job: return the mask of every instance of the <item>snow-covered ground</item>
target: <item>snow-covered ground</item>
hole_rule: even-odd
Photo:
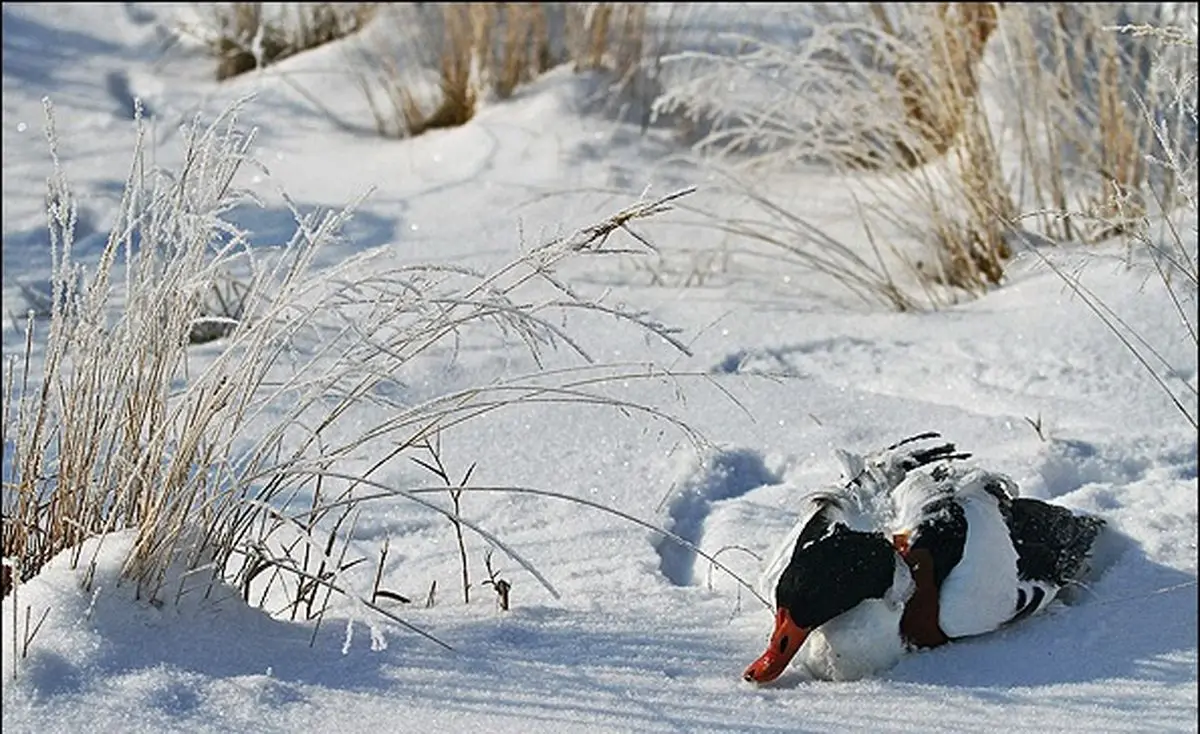
[[[469,537],[475,584],[472,604],[461,604],[457,547],[449,522],[411,503],[379,503],[361,514],[350,553],[376,559],[384,537],[391,541],[383,586],[421,601],[436,580],[437,604],[394,606],[395,613],[453,647],[451,652],[345,600],[334,600],[320,630],[250,608],[231,587],[156,607],[117,582],[129,535],[105,538],[89,595],[61,557],[3,603],[5,732],[330,731],[654,732],[931,731],[1195,731],[1197,724],[1197,438],[1194,430],[1109,329],[1029,252],[1015,258],[1003,288],[944,311],[901,314],[847,304],[844,292],[799,273],[695,256],[723,242],[666,214],[643,228],[662,255],[583,260],[560,274],[583,292],[641,309],[681,329],[691,357],[607,320],[581,318],[573,326],[599,362],[654,361],[694,375],[678,382],[630,381],[619,394],[676,414],[712,444],[700,452],[667,426],[602,407],[526,406],[470,422],[445,437],[444,457],[457,474],[475,462],[472,484],[542,488],[603,504],[678,533],[747,578],[792,524],[797,493],[837,479],[833,448],[869,451],[915,433],[936,429],[989,468],[1009,473],[1026,494],[1102,515],[1134,540],[1079,602],[985,637],[911,655],[879,678],[850,683],[817,683],[788,672],[774,686],[754,687],[739,676],[769,637],[773,612],[719,571],[634,523],[581,505],[533,495],[467,494],[463,515],[492,531],[535,565],[558,592],[557,599],[515,563],[495,559],[501,575],[512,583],[512,609],[501,613],[481,580],[485,543]],[[219,86],[210,80],[211,61],[161,47],[169,6],[5,6],[3,10],[3,286],[6,352],[21,343],[10,316],[27,309],[19,285],[46,279],[44,95],[54,103],[64,165],[81,203],[78,256],[94,257],[113,218],[133,147],[132,96],[142,97],[153,119],[158,163],[178,164],[180,123],[254,91],[243,121],[259,128],[256,153],[272,174],[260,182],[265,208],[232,214],[264,244],[288,237],[292,218],[272,188],[281,187],[304,207],[338,208],[374,187],[329,260],[379,246],[395,261],[494,265],[516,256],[521,244],[588,224],[637,198],[707,184],[698,169],[666,159],[680,149],[672,131],[619,123],[593,111],[589,79],[556,69],[460,127],[399,142],[345,129],[311,107],[289,78],[348,119],[368,121],[361,97],[341,75],[336,44]],[[1158,278],[1138,266],[1128,267],[1117,244],[1086,252],[1067,248],[1053,254],[1176,367],[1172,379],[1197,385],[1197,356]],[[535,369],[519,346],[494,342],[425,364],[414,388],[433,391]],[[781,180],[826,220],[851,220],[855,209],[819,176]],[[24,656],[18,654],[26,607],[42,624]],[[374,475],[378,481],[428,482],[402,467]],[[374,561],[348,580],[369,589]]]

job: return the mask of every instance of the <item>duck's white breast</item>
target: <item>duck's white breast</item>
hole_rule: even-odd
[[[872,599],[863,602],[853,609],[819,627],[809,637],[798,655],[806,671],[816,679],[837,681],[857,680],[887,669],[896,664],[904,652],[904,646],[899,633],[900,616],[880,600]]]
[[[913,581],[908,567],[897,554],[897,565],[893,584],[884,599],[869,599],[817,628],[811,633],[798,654],[798,660],[809,674],[818,679],[840,681],[860,679],[888,669],[896,664],[905,651],[899,627],[905,604],[913,592]]]

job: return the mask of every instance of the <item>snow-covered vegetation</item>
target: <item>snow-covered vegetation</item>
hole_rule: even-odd
[[[289,731],[304,728],[531,731],[1194,730],[1197,710],[1197,412],[1196,9],[1183,5],[345,4],[4,5],[3,719],[8,731]],[[1130,542],[1100,558],[1099,580],[1047,614],[981,637],[910,655],[876,679],[837,684],[809,681],[797,670],[762,688],[739,677],[769,635],[773,601],[753,588],[766,557],[794,524],[803,493],[837,481],[836,449],[865,452],[934,429],[1030,495],[1103,517]]]

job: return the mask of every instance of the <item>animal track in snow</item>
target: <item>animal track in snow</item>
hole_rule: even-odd
[[[774,374],[792,377],[810,376],[811,368],[818,367],[829,361],[830,357],[848,351],[864,351],[881,352],[880,346],[859,338],[842,336],[798,344],[740,350],[729,354],[709,370],[717,374]]]
[[[780,477],[767,467],[760,452],[749,449],[741,448],[717,451],[707,456],[683,479],[669,501],[666,528],[694,545],[699,545],[704,533],[704,525],[715,502],[740,497],[761,486],[780,483]],[[693,584],[696,555],[693,551],[663,537],[657,544],[656,549],[660,558],[660,569],[664,576],[675,585],[684,586]]]

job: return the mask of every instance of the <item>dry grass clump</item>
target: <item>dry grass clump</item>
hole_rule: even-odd
[[[462,125],[474,116],[480,98],[491,85],[499,98],[509,97],[518,85],[549,67],[549,35],[544,8],[536,4],[449,3],[431,7],[393,7],[388,9],[389,32],[372,37],[364,50],[365,65],[371,68],[357,77],[380,134],[389,137],[415,136],[429,130]],[[425,83],[428,68],[436,69],[432,100]]]
[[[1123,18],[1166,13],[1158,6],[909,3],[818,7],[795,44],[743,35],[739,51],[728,53],[687,52],[668,59],[668,64],[691,64],[692,77],[668,90],[656,105],[660,112],[682,113],[704,123],[697,149],[709,164],[723,168],[736,193],[749,189],[768,171],[815,165],[835,172],[855,194],[868,193],[860,209],[871,250],[860,259],[872,263],[882,252],[909,270],[931,306],[953,301],[962,293],[979,294],[1003,281],[1014,226],[1022,210],[1041,213],[1021,223],[1056,241],[1099,241],[1136,225],[1149,197],[1177,204],[1171,169],[1149,166],[1148,160],[1166,155],[1155,133],[1155,120],[1169,119],[1175,132],[1190,128],[1167,87],[1154,79],[1159,63],[1146,45],[1114,31]],[[923,250],[879,240],[880,222]],[[874,265],[864,278],[889,289],[893,284]],[[821,240],[797,236],[795,248],[825,247]],[[763,223],[778,219],[777,211],[764,207]],[[781,198],[766,195],[770,207],[786,207]],[[828,259],[828,248],[809,259]],[[897,305],[907,299],[881,298]]]
[[[978,113],[973,104],[980,88],[978,68],[985,47],[997,24],[997,8],[991,3],[937,3],[915,8],[914,14],[898,13],[894,20],[886,5],[871,3],[871,15],[890,46],[900,49],[904,43],[909,46],[895,56],[893,69],[894,87],[889,91],[899,98],[880,100],[886,110],[901,109],[905,135],[897,135],[892,142],[892,150],[863,157],[850,157],[846,162],[852,165],[888,168],[898,165],[911,168],[936,160],[948,151]]]
[[[920,298],[906,293],[895,275],[906,268],[921,284],[926,302],[934,306],[952,300],[955,289],[978,292],[1000,281],[1009,252],[1003,224],[1017,213],[1004,178],[999,148],[981,102],[981,59],[1000,22],[994,5],[938,3],[814,8],[810,35],[795,45],[744,37],[742,51],[731,54],[684,53],[667,62],[700,63],[699,79],[663,96],[658,105],[659,112],[680,112],[703,121],[707,129],[695,147],[721,169],[734,195],[750,194],[762,221],[745,218],[742,229],[755,233],[750,239],[783,248],[787,260],[829,276],[861,297],[904,310],[916,307]],[[857,210],[870,248],[856,248],[828,236],[812,236],[817,226],[779,197],[756,185],[765,173],[799,166],[823,167],[868,196]],[[927,247],[931,257],[916,257],[880,234],[882,224]],[[758,90],[757,95],[736,95],[742,87]]]
[[[1164,335],[1139,333],[1086,285],[1077,273],[1065,271],[1035,247],[1032,251],[1098,317],[1169,399],[1180,417],[1195,430],[1200,422],[1200,389],[1184,376],[1195,371],[1186,361],[1177,365],[1164,356],[1180,343],[1191,347],[1193,356],[1200,347],[1200,333],[1196,305],[1200,297],[1200,251],[1197,244],[1197,72],[1197,28],[1195,14],[1188,25],[1129,24],[1112,30],[1117,33],[1133,36],[1148,44],[1154,63],[1151,88],[1158,85],[1175,116],[1168,115],[1145,94],[1138,102],[1143,126],[1152,132],[1156,154],[1143,153],[1145,202],[1137,201],[1128,209],[1126,197],[1113,196],[1111,212],[1076,213],[1074,226],[1121,234],[1128,245],[1129,265],[1150,271],[1144,287],[1161,287],[1172,305],[1177,327]]]
[[[458,126],[472,118],[482,98],[508,99],[522,85],[562,62],[573,61],[576,71],[605,69],[624,79],[641,63],[646,9],[645,5],[614,3],[447,3],[426,7],[388,7],[389,30],[366,43],[363,52],[369,70],[358,77],[380,134],[389,137],[414,136],[432,129]],[[428,67],[437,71],[432,100],[426,92],[423,75]]]
[[[121,204],[120,214],[99,261],[84,278],[82,266],[71,258],[76,211],[65,173],[58,163],[52,113],[48,107],[48,135],[55,166],[50,182],[49,228],[54,265],[52,310],[46,335],[35,334],[35,320],[28,320],[24,358],[5,359],[4,440],[8,474],[4,479],[3,554],[16,562],[18,578],[28,578],[60,550],[77,549],[85,538],[122,528],[139,527],[137,550],[129,568],[139,580],[154,583],[178,538],[198,521],[215,477],[208,467],[219,465],[229,426],[236,426],[236,405],[245,401],[249,382],[222,374],[198,377],[180,394],[176,382],[186,367],[187,345],[195,331],[212,321],[200,313],[205,295],[241,242],[239,234],[220,225],[215,212],[240,196],[232,184],[252,137],[219,125],[192,128],[187,140],[187,163],[181,177],[156,176],[147,165],[140,121],[134,161]],[[119,291],[124,298],[124,309],[114,320],[110,308]],[[264,294],[255,290],[246,302],[260,302]],[[160,564],[145,563],[158,555]]]
[[[1043,214],[1025,223],[1036,223],[1040,234],[1053,240],[1094,242],[1132,231],[1146,212],[1146,196],[1162,200],[1167,210],[1180,201],[1173,195],[1173,169],[1161,166],[1158,177],[1149,162],[1165,153],[1154,132],[1156,119],[1179,118],[1170,90],[1155,79],[1156,54],[1148,44],[1116,31],[1117,21],[1137,11],[1156,17],[1163,11],[1091,4],[1018,5],[960,4],[919,6],[913,11],[931,21],[924,26],[934,30],[915,46],[932,50],[920,77],[899,63],[895,69],[908,123],[926,149],[900,156],[900,162],[929,166],[945,179],[936,186],[919,186],[902,199],[905,208],[922,212],[936,252],[936,268],[921,271],[939,281],[973,293],[1000,283],[1011,250],[1007,241],[1019,211],[1032,209]],[[1003,110],[985,109],[979,92],[983,78],[1005,94]],[[995,53],[985,59],[984,51],[991,38]],[[900,32],[879,21],[889,35]],[[895,222],[913,218],[891,214]],[[876,10],[875,17],[886,19],[886,11]],[[951,219],[945,212],[962,212]]]
[[[643,365],[594,365],[583,342],[567,329],[568,313],[586,313],[632,326],[686,353],[674,330],[645,314],[583,297],[559,280],[555,268],[567,259],[630,249],[609,244],[622,231],[641,241],[635,222],[668,211],[685,192],[636,204],[588,227],[530,248],[506,265],[485,272],[458,265],[397,265],[382,251],[363,252],[326,271],[314,270],[316,255],[334,241],[353,211],[301,213],[292,206],[297,228],[291,242],[269,251],[250,247],[247,235],[222,217],[241,196],[234,183],[253,141],[238,129],[236,107],[208,126],[196,123],[184,137],[186,159],[178,173],[155,172],[148,164],[140,115],[135,154],[117,222],[99,259],[85,268],[73,259],[75,209],[65,173],[56,156],[49,200],[54,292],[48,332],[43,336],[30,318],[23,355],[5,356],[3,522],[4,592],[35,575],[52,557],[66,550],[89,589],[96,556],[83,557],[84,540],[131,528],[135,538],[122,570],[141,598],[163,604],[218,583],[231,583],[253,604],[320,624],[332,593],[343,595],[403,627],[414,628],[381,604],[401,597],[376,574],[368,591],[346,575],[363,561],[349,551],[366,489],[387,488],[386,495],[449,518],[458,532],[478,534],[554,591],[542,575],[500,539],[450,508],[372,479],[378,471],[419,458],[435,438],[505,408],[552,403],[579,410],[603,408],[666,423],[694,442],[701,440],[686,424],[658,408],[624,399],[614,392],[629,381],[665,381],[673,391],[672,374]],[[574,355],[576,364],[413,398],[398,381],[422,361],[480,335],[484,329],[523,347],[539,367],[550,350]],[[206,299],[232,273],[238,274],[237,307],[215,321],[232,327],[199,358],[188,350],[197,325],[210,321]]]
[[[495,33],[502,36],[499,43],[493,44],[489,64],[492,90],[498,99],[508,99],[520,84],[530,81],[551,68],[558,62],[550,34],[551,26],[544,3],[504,3],[500,4],[488,4],[485,16],[487,27],[498,29]],[[487,49],[479,49],[479,56],[488,59]]]
[[[641,63],[646,42],[646,3],[568,3],[566,10],[566,33],[567,49],[576,71],[593,70],[611,71],[618,79],[626,79]]]
[[[1011,82],[1023,175],[1030,190],[1029,207],[1058,214],[1037,220],[1042,234],[1058,241],[1081,239],[1092,242],[1120,232],[1079,228],[1079,214],[1089,221],[1096,214],[1112,220],[1111,197],[1135,194],[1147,180],[1145,156],[1151,152],[1152,133],[1134,100],[1147,90],[1150,48],[1113,31],[1124,10],[1097,4],[1056,4],[1047,6],[1015,6],[1006,11],[1009,19],[1002,32],[1005,66],[1000,70]]]
[[[932,245],[932,264],[920,266],[921,277],[970,292],[979,292],[1002,281],[1004,261],[1012,254],[1006,241],[1007,225],[1018,212],[1003,177],[997,144],[979,98],[981,68],[984,49],[998,25],[997,7],[992,4],[936,4],[915,6],[898,15],[904,30],[894,25],[885,7],[872,4],[872,15],[885,35],[905,52],[897,54],[892,72],[895,84],[880,101],[885,110],[901,110],[901,130],[884,128],[884,135],[894,135],[894,144],[869,162],[883,172],[898,173],[883,191],[899,193],[895,207],[886,195],[878,197],[877,209],[886,219]],[[914,213],[920,218],[917,228],[913,226]],[[929,170],[913,170],[931,165]]]
[[[285,3],[264,9],[264,3],[212,3],[196,5],[201,20],[194,24],[186,24],[180,29],[186,34],[202,41],[217,60],[216,79],[224,80],[348,36],[362,29],[375,15],[378,3]]]
[[[510,76],[512,87],[497,85],[511,94],[518,80],[527,72],[522,43],[505,44],[502,48],[508,54],[493,52],[492,38],[500,10],[493,4],[467,3],[463,4],[446,4],[441,7],[443,33],[441,45],[437,53],[438,61],[440,101],[432,112],[426,112],[411,89],[403,84],[397,86],[402,116],[407,134],[413,137],[431,129],[461,126],[474,116],[480,92],[481,75],[494,69],[493,64],[498,63]],[[532,14],[519,11],[506,14],[505,25],[513,30],[513,41]]]

